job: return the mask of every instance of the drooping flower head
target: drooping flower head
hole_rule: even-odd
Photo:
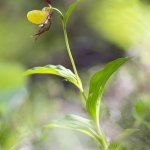
[[[29,12],[28,11],[27,17],[29,21],[35,24],[38,24],[38,27],[41,29],[37,32],[39,33],[37,33],[32,36],[36,36],[35,40],[34,41],[43,33],[49,30],[52,22],[52,16],[53,14],[52,5],[50,1],[51,0],[44,0],[48,5],[50,7],[45,7],[41,10],[33,10]]]

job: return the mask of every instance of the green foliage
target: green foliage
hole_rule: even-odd
[[[135,101],[134,106],[134,110],[135,112],[134,117],[136,120],[136,125],[139,126],[141,124],[148,128],[149,129],[150,129],[150,125],[148,120],[146,120],[147,116],[149,116],[150,111],[149,106],[149,99],[148,99],[145,97],[144,97],[139,100]]]
[[[88,97],[86,105],[87,109],[87,110],[89,114],[96,123],[99,123],[100,103],[103,92],[105,85],[107,82],[107,81],[114,72],[123,64],[131,58],[121,58],[119,59],[118,59],[107,64],[103,70],[99,71],[93,75],[90,81],[90,84]]]
[[[29,36],[35,33],[36,28],[29,24],[25,18],[24,14],[31,9],[40,9],[46,5],[43,1],[33,1],[30,4],[30,0],[24,1],[12,0],[14,1],[0,1],[0,19],[1,25],[0,32],[2,37],[0,43],[1,47],[0,54],[0,149],[5,150],[12,149],[16,150],[21,149],[54,149],[74,150],[83,149],[100,149],[95,142],[82,134],[79,138],[72,132],[68,132],[64,134],[59,133],[67,131],[58,129],[42,133],[40,132],[41,126],[51,120],[56,119],[64,113],[78,111],[78,114],[86,113],[83,102],[80,95],[78,95],[78,91],[70,89],[70,85],[66,87],[61,86],[61,80],[56,81],[50,80],[44,76],[33,76],[29,85],[29,89],[26,89],[26,80],[21,75],[25,68],[29,66],[34,66],[38,64],[45,64],[45,62],[60,64],[59,60],[55,60],[56,56],[61,55],[62,59],[60,61],[67,66],[65,47],[64,40],[61,35],[62,27],[57,20],[56,12],[53,16],[52,26],[49,31],[36,42],[34,44]],[[87,92],[88,86],[88,80],[91,75],[91,68],[88,68],[88,65],[95,67],[98,61],[103,63],[111,59],[127,55],[119,48],[109,43],[109,41],[123,48],[128,47],[128,54],[136,53],[137,58],[133,60],[133,63],[129,64],[123,68],[115,78],[115,81],[111,80],[110,87],[108,87],[104,97],[104,102],[108,107],[107,114],[103,114],[101,100],[98,100],[100,111],[100,121],[104,129],[103,136],[110,137],[112,142],[110,148],[114,149],[125,150],[138,150],[149,149],[150,145],[150,105],[149,101],[150,97],[150,82],[148,78],[150,74],[149,69],[149,35],[150,17],[149,4],[148,0],[102,0],[95,2],[89,0],[85,1],[81,11],[77,11],[73,12],[76,7],[81,1],[81,0],[70,5],[68,12],[64,16],[60,13],[62,20],[67,24],[72,12],[75,13],[74,18],[72,18],[73,22],[69,28],[69,34],[76,42],[71,44],[75,51],[76,61],[83,61],[85,67],[81,66],[81,62],[78,63],[79,71],[84,84],[85,93]],[[68,120],[64,124],[60,118],[54,125],[59,126],[63,124],[66,128],[76,130],[80,129],[85,132],[97,141],[102,145],[102,141],[98,132],[98,128],[92,118],[88,121],[88,119],[83,119],[87,124],[77,117],[76,120],[64,117],[62,117]],[[124,129],[133,127],[141,129],[134,138],[134,143],[128,136],[121,141],[120,138],[114,140],[115,136],[118,131],[118,126]],[[53,68],[56,76],[61,76],[78,87],[80,91],[84,91],[79,84],[76,75],[73,71],[68,75],[71,81],[62,75],[69,70],[65,68],[61,73]],[[52,1],[53,6],[57,6],[65,12],[63,7],[66,6],[65,1]],[[72,37],[81,33],[86,33],[81,37]],[[82,105],[81,108],[77,108],[79,103]],[[77,106],[73,99],[78,101]],[[85,17],[89,21],[85,23]],[[127,140],[120,146],[123,140]],[[102,39],[107,37],[108,41]],[[94,30],[89,30],[91,26]],[[140,59],[142,55],[142,64]],[[119,106],[115,107],[117,102]],[[109,124],[113,125],[108,127]]]
[[[125,49],[126,48],[134,45],[143,44],[149,44],[149,36],[147,36],[148,31],[149,33],[150,19],[149,20],[150,16],[149,6],[142,1],[140,0],[100,0],[102,1],[98,1],[96,5],[90,6],[91,7],[89,8],[93,10],[91,14],[87,16],[87,20],[92,23],[88,24],[96,31],[101,34],[103,33],[104,37],[106,38],[113,43],[114,43]]]
[[[137,131],[139,130],[137,129],[127,129],[125,130],[119,135],[118,136],[110,145],[107,150],[119,150],[120,147],[123,141],[127,138],[132,134]]]
[[[94,139],[98,141],[101,146],[104,150],[108,149],[109,150],[118,150],[120,146],[124,139],[137,130],[133,129],[128,129],[122,132],[110,146],[108,148],[108,145],[105,134],[102,130],[99,124],[100,104],[104,88],[108,80],[115,71],[122,65],[131,58],[127,57],[129,58],[120,58],[107,64],[104,68],[104,69],[95,73],[92,77],[90,81],[90,85],[89,89],[88,98],[86,98],[86,96],[82,87],[82,83],[78,75],[77,71],[71,52],[69,45],[66,27],[67,22],[71,14],[75,8],[82,0],[78,0],[78,1],[72,4],[69,8],[65,16],[61,13],[61,11],[56,8],[53,8],[60,16],[62,20],[64,35],[67,49],[73,69],[74,73],[68,69],[60,65],[56,66],[52,65],[48,65],[44,67],[36,67],[26,71],[23,75],[40,74],[52,74],[63,77],[64,78],[72,83],[77,86],[83,97],[86,101],[86,105],[87,111],[91,117],[92,119],[93,120],[89,120],[78,116],[72,115],[67,115],[60,119],[52,121],[47,125],[43,126],[44,130],[46,128],[51,128],[55,127],[60,128],[66,128],[76,130],[84,133],[90,136]]]
[[[52,74],[60,76],[64,78],[69,81],[75,85],[79,88],[80,88],[76,79],[76,76],[73,74],[71,70],[67,69],[64,67],[60,65],[56,66],[52,65],[47,65],[43,67],[35,67],[26,71],[24,74],[24,75],[39,74]]]
[[[148,107],[148,101],[145,99],[140,99],[142,100],[138,100],[134,103],[134,107],[135,109],[136,115],[143,117],[147,114],[149,108]]]
[[[18,63],[11,62],[11,63],[3,61],[0,61],[0,116],[4,116],[10,114],[12,114],[24,101],[24,97],[26,94],[25,90],[22,88],[26,87],[27,79],[28,78],[23,78],[21,75],[24,69],[24,67]],[[11,74],[11,78],[10,76]]]
[[[0,61],[0,90],[1,92],[5,90],[9,90],[15,88],[22,87],[25,83],[26,82],[25,78],[21,78],[23,77],[19,75],[23,72],[24,68],[18,63],[10,62],[12,63],[8,62]],[[11,78],[9,77],[10,75],[11,73]]]
[[[64,15],[63,23],[64,21],[64,25],[66,25],[69,18],[72,12],[75,8],[82,0],[78,0],[78,1],[70,5],[70,6],[65,16]]]
[[[43,128],[66,128],[76,130],[84,133],[99,141],[100,140],[98,136],[95,131],[96,128],[94,122],[91,120],[86,119],[75,115],[67,115],[62,118],[51,122],[47,125],[43,126]]]

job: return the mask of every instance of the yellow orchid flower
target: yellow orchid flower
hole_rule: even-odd
[[[48,7],[42,10],[35,10],[28,12],[27,17],[29,21],[35,24],[41,24],[45,21],[46,21],[47,18],[49,14],[50,8]]]
[[[34,39],[36,40],[40,35],[46,31],[48,31],[49,30],[51,25],[53,12],[52,7],[52,6],[49,0],[44,0],[49,6],[50,7],[45,7],[41,10],[33,10],[27,13],[27,19],[31,22],[35,24],[38,24],[40,28],[40,30],[34,35],[32,36],[38,36]],[[46,27],[44,26],[47,25]]]

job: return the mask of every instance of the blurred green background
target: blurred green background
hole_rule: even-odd
[[[54,12],[52,25],[50,30],[39,37],[35,43],[30,36],[36,33],[38,29],[35,25],[29,22],[26,17],[27,12],[35,9],[40,10],[47,5],[43,0],[17,0],[9,1],[1,0],[0,3],[0,94],[0,150],[92,150],[96,150],[100,149],[96,142],[84,134],[69,130],[61,129],[51,129],[41,133],[41,127],[49,122],[53,119],[57,119],[61,117],[65,114],[74,114],[89,118],[85,108],[85,104],[77,89],[72,84],[65,81],[61,78],[50,75],[33,75],[29,77],[23,77],[21,76],[24,71],[32,67],[50,64],[56,65],[60,64],[72,70],[65,46],[62,28],[61,21],[58,15]],[[150,0],[98,0],[92,1],[88,0],[84,0],[75,10],[70,18],[67,26],[69,39],[71,48],[78,71],[83,83],[87,95],[88,92],[88,86],[90,78],[94,72],[102,69],[105,64],[120,57],[135,56],[133,59],[120,68],[110,80],[106,87],[102,102],[101,115],[101,124],[110,142],[124,129],[129,128],[139,128],[140,130],[123,143],[121,150],[150,150],[150,53]],[[64,14],[68,8],[75,0],[51,0],[54,7],[59,8]]]

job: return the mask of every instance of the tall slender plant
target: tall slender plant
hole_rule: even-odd
[[[48,124],[42,127],[45,128],[66,128],[80,131],[88,135],[97,141],[100,145],[103,150],[118,150],[121,144],[125,139],[126,138],[136,131],[138,130],[136,129],[127,129],[122,132],[112,143],[108,144],[107,138],[101,127],[99,122],[100,116],[99,117],[100,112],[100,108],[101,100],[105,85],[113,73],[122,65],[127,61],[131,59],[131,57],[121,58],[120,58],[109,63],[101,70],[97,72],[91,77],[89,85],[89,91],[88,95],[85,94],[81,79],[80,78],[77,71],[76,67],[70,48],[67,33],[66,26],[69,18],[72,12],[75,8],[82,0],[78,0],[78,1],[70,5],[70,6],[66,14],[64,16],[62,13],[59,9],[53,7],[51,2],[49,1],[51,0],[44,0],[48,5],[48,7],[46,7],[41,10],[36,10],[30,11],[27,15],[28,20],[33,23],[38,24],[38,25],[40,29],[34,36],[36,41],[40,35],[49,30],[52,22],[53,13],[54,11],[58,13],[62,21],[62,23],[64,35],[66,46],[71,63],[73,68],[73,72],[70,70],[60,65],[55,66],[53,65],[47,65],[43,67],[36,67],[28,70],[23,74],[25,75],[38,74],[52,74],[63,77],[64,78],[76,86],[79,90],[82,96],[85,101],[86,109],[91,119],[82,118],[82,117],[74,115],[69,114],[60,119],[52,121]]]

